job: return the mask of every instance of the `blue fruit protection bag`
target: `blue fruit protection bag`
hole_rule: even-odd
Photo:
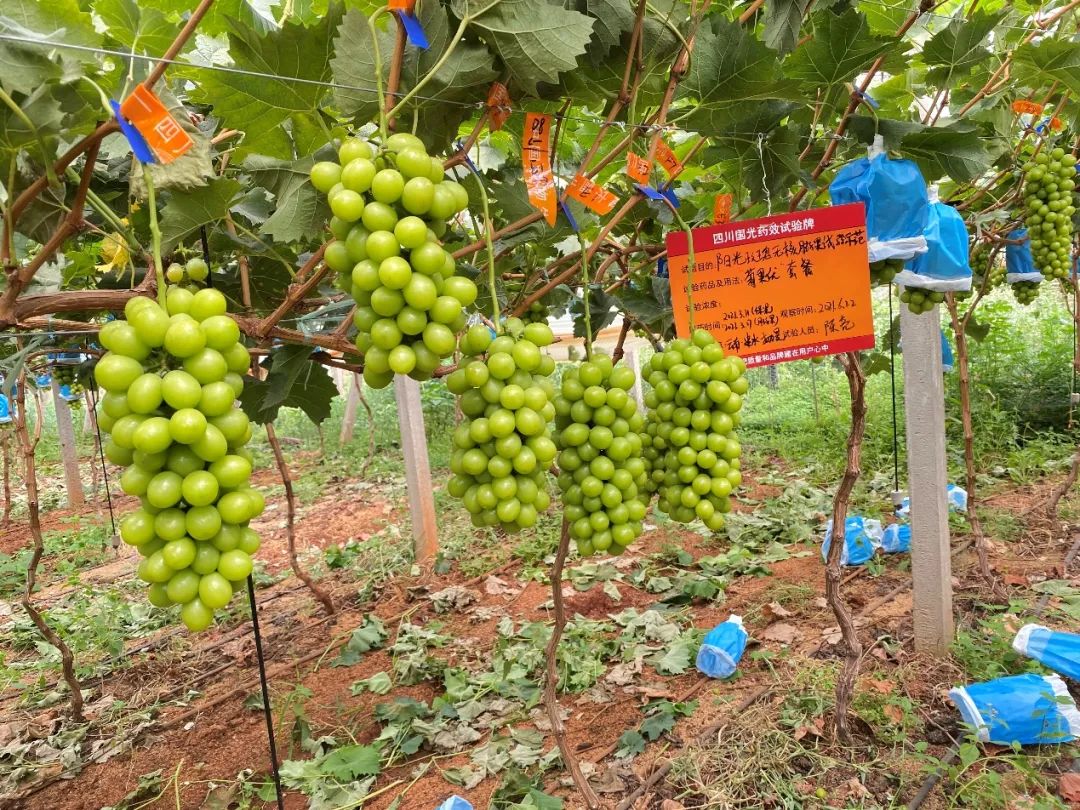
[[[942,363],[943,371],[947,373],[953,370],[954,361],[952,349],[944,330],[941,331],[942,355]]]
[[[0,392],[0,424],[6,424],[11,422],[12,418],[9,398]]]
[[[845,521],[844,547],[841,553],[841,564],[847,566],[863,565],[871,559],[882,536],[882,527],[880,521],[859,516],[850,516]],[[827,561],[832,539],[832,519],[826,525],[826,531],[822,551],[823,560]]]
[[[1006,238],[1006,281],[1011,284],[1019,282],[1041,282],[1043,278],[1042,274],[1035,266],[1031,249],[1031,245],[1026,228],[1021,228],[1008,234]]]
[[[715,627],[706,634],[697,655],[696,666],[699,671],[712,678],[726,678],[733,675],[745,649],[748,637],[740,616],[732,615],[725,621]]]
[[[1013,642],[1013,647],[1018,653],[1033,658],[1061,675],[1080,681],[1080,634],[1055,631],[1037,624],[1027,624],[1019,630]]]
[[[970,291],[972,280],[972,272],[969,261],[969,242],[967,230],[962,216],[952,207],[938,200],[937,186],[932,186],[927,197],[930,201],[925,235],[927,246],[926,252],[913,258],[894,278],[895,282],[902,285],[940,291]]]
[[[473,805],[465,799],[455,795],[447,799],[434,810],[474,810]]]
[[[968,497],[967,491],[963,488],[953,484],[948,484],[946,490],[947,504],[949,511],[954,511],[962,513],[966,513],[967,509]],[[895,511],[896,516],[902,518],[907,518],[910,514],[910,498],[906,497],[902,500],[901,504]]]
[[[911,526],[905,523],[893,523],[885,527],[882,536],[880,547],[885,553],[906,553],[910,551],[911,543]]]
[[[1024,745],[1061,743],[1070,742],[1080,737],[1080,714],[1063,680],[1057,675],[1022,674],[951,689],[948,695],[959,710],[965,722],[976,730],[979,741],[1003,745],[1019,744]]]
[[[885,153],[881,137],[876,135],[874,143],[868,150],[868,157],[856,160],[843,167],[829,186],[830,197],[833,205],[862,202],[866,212],[869,262],[892,258],[908,259],[927,251],[927,242],[924,234],[928,217],[928,202],[925,181],[917,165],[910,160],[891,160]]]

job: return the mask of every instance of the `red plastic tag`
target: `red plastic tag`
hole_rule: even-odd
[[[161,163],[168,164],[185,153],[193,146],[193,140],[174,118],[158,97],[143,84],[139,84],[120,107],[121,114],[138,130]]]
[[[651,166],[648,160],[632,152],[628,152],[626,162],[626,174],[635,181],[642,184],[647,184]]]
[[[525,114],[525,125],[522,138],[523,171],[530,204],[544,215],[549,225],[554,226],[557,218],[556,193],[550,158],[551,115],[530,112]]]
[[[655,156],[658,163],[662,166],[669,177],[674,176],[679,169],[681,164],[677,156],[674,152],[662,139],[658,139],[656,145]]]
[[[733,199],[731,194],[718,194],[715,199],[713,213],[713,225],[730,222],[730,215]]]
[[[498,131],[503,127],[511,112],[511,99],[506,86],[499,82],[494,82],[490,88],[487,99],[488,117],[491,131]]]
[[[618,200],[616,195],[591,181],[582,174],[577,174],[566,190],[566,194],[600,215],[606,215],[613,209]]]

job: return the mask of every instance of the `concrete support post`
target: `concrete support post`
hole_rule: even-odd
[[[951,574],[950,541],[946,492],[947,480],[943,377],[939,312],[937,306],[929,313],[915,315],[905,306],[901,306],[900,329],[903,357],[905,418],[912,534],[913,613],[915,646],[918,651],[946,655],[954,635]]]
[[[339,446],[345,446],[352,441],[360,398],[359,387],[362,383],[360,374],[353,372],[351,376],[351,384],[348,389],[339,438]]]
[[[57,425],[57,430],[64,470],[68,508],[80,508],[86,503],[79,471],[78,457],[73,420],[69,403],[61,396],[58,383],[54,378],[50,384]]]
[[[394,384],[403,455],[406,468],[407,487],[414,537],[415,557],[418,562],[427,563],[433,561],[438,549],[437,529],[433,491],[425,429],[418,382],[404,375],[395,375]]]

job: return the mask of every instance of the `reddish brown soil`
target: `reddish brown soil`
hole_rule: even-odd
[[[140,775],[163,768],[166,778],[180,768],[180,808],[201,808],[211,782],[232,782],[241,769],[267,772],[266,734],[262,714],[243,707],[244,699],[258,689],[252,641],[244,625],[231,630],[216,630],[198,639],[199,655],[162,647],[134,666],[92,686],[120,699],[133,700],[148,691],[165,698],[184,684],[230,662],[236,664],[196,684],[201,693],[190,705],[167,704],[157,719],[157,730],[139,740],[131,751],[102,764],[88,766],[72,781],[54,782],[8,805],[13,810],[93,810],[114,804],[135,787]],[[314,733],[345,737],[346,728],[361,742],[372,740],[379,730],[369,719],[374,706],[389,696],[349,695],[352,682],[392,666],[386,650],[373,651],[352,667],[331,667],[337,648],[364,616],[349,600],[353,588],[346,579],[324,579],[343,608],[331,620],[322,617],[307,594],[290,579],[264,591],[260,599],[274,598],[260,610],[274,694],[280,699],[299,683],[313,692],[305,707]],[[772,576],[734,578],[722,603],[693,605],[694,624],[707,629],[732,613],[753,616],[751,649],[768,651],[781,682],[811,657],[828,658],[836,656],[835,619],[823,603],[822,564],[816,548],[806,547],[811,553],[772,564]],[[393,636],[403,615],[416,624],[437,620],[444,624],[443,632],[460,642],[435,653],[454,663],[465,663],[491,650],[499,618],[508,614],[517,622],[548,619],[549,588],[530,581],[516,595],[487,595],[481,582],[454,572],[445,576],[401,577],[389,584],[373,609]],[[911,652],[911,593],[887,596],[911,577],[890,563],[879,578],[857,573],[844,589],[854,612],[874,606],[858,623],[873,667],[916,667],[921,677],[896,685],[922,701],[940,704],[940,690],[956,676],[948,664],[920,659]],[[769,665],[746,656],[735,679],[723,683],[702,678],[694,671],[672,678],[641,677],[653,694],[700,701],[696,713],[678,724],[668,743],[677,745],[729,715],[731,705],[773,679]],[[296,528],[300,551],[366,537],[396,517],[373,488],[358,495],[330,491],[314,505],[303,509]],[[583,761],[605,764],[623,732],[642,721],[643,682],[614,689],[612,699],[599,705],[563,695],[562,706],[570,711],[567,738]],[[410,788],[401,808],[430,810],[454,792],[485,809],[498,782],[490,778],[473,790],[455,789],[433,768]],[[597,586],[583,592],[568,592],[567,612],[600,620],[629,606],[645,608],[657,598],[625,582],[617,583],[622,599],[616,603]],[[1048,545],[1035,540],[992,549],[997,570],[1013,572],[1038,565],[1048,574],[1065,551],[1060,537]],[[471,611],[437,615],[425,594],[455,584],[469,586],[492,618],[480,619]],[[286,565],[283,499],[275,498],[259,526],[267,538],[261,557],[273,568]],[[674,541],[698,556],[718,551],[696,533],[656,530],[638,540],[629,555],[653,554]],[[411,781],[415,762],[386,771],[376,787],[403,782],[364,805],[369,810],[384,810]],[[655,744],[631,763],[639,779],[671,754]],[[289,758],[291,717],[280,712],[276,718],[280,757]],[[391,694],[429,701],[437,692],[431,684],[398,688]],[[959,581],[973,581],[974,555],[967,551],[954,562]],[[796,633],[785,644],[769,635],[773,620],[793,625]],[[903,646],[893,658],[871,642],[886,634]],[[581,806],[565,787],[551,779],[547,788],[566,797],[568,809]],[[468,752],[436,761],[440,769],[468,763]],[[286,808],[307,807],[303,795],[289,794]],[[776,620],[769,612],[777,601],[791,616]],[[153,807],[177,807],[172,790]],[[777,488],[755,487],[754,498],[776,495]],[[1024,505],[1009,503],[1020,512],[1042,495],[1030,493]],[[621,796],[604,795],[604,808],[613,808]],[[513,566],[499,576],[517,586]],[[58,524],[62,513],[53,512],[46,519]],[[11,530],[0,541],[15,542]]]

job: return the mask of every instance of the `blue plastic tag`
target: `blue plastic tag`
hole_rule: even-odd
[[[576,233],[580,230],[577,223],[565,201],[560,199],[559,204],[562,211],[569,223],[571,227]]]
[[[867,93],[862,91],[856,90],[857,95],[864,100],[875,110],[880,109],[880,103]]]
[[[463,152],[462,157],[467,166],[472,173],[478,176],[480,173],[477,166],[472,161],[467,152]],[[461,140],[455,142],[455,148],[460,152],[464,145]]]
[[[657,262],[657,267],[656,276],[663,278],[668,278],[669,274],[668,259],[665,257],[661,257]]]
[[[143,137],[134,126],[129,123],[120,113],[120,104],[115,100],[110,100],[110,104],[114,112],[115,117],[122,131],[129,143],[136,158],[144,164],[156,162],[154,155]]]
[[[419,20],[413,15],[398,11],[396,13],[406,32],[407,38],[409,43],[423,50],[429,49],[429,42]]]
[[[672,206],[676,208],[680,207],[680,203],[673,190],[669,189],[662,190],[658,190],[650,186],[635,184],[634,188],[640,193],[651,199],[662,201],[667,200]]]

